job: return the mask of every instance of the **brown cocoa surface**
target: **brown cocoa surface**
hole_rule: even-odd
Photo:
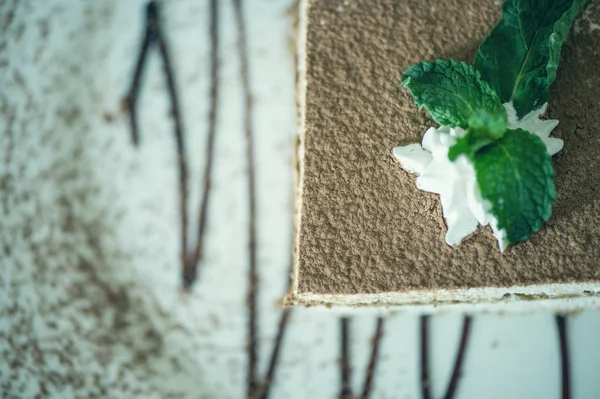
[[[421,141],[426,128],[437,125],[424,111],[418,111],[408,90],[400,88],[400,77],[407,67],[422,60],[453,58],[471,63],[479,45],[500,17],[499,6],[490,1],[448,0],[442,2],[413,0],[343,1],[313,1],[309,6],[305,147],[298,269],[298,293],[335,294],[377,293],[421,289],[487,287],[591,281],[600,279],[600,71],[600,32],[589,23],[600,24],[600,6],[596,0],[576,22],[563,49],[557,79],[552,88],[547,117],[561,121],[552,136],[565,139],[565,147],[553,160],[556,173],[557,200],[550,221],[527,241],[500,253],[489,227],[481,228],[458,247],[450,247],[444,242],[445,228],[438,195],[416,190],[415,175],[407,173],[392,156],[392,147]]]

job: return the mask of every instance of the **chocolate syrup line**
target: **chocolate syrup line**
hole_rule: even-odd
[[[204,188],[200,206],[198,229],[198,240],[192,254],[187,253],[187,228],[188,224],[187,201],[187,167],[184,138],[174,76],[167,45],[162,35],[158,3],[154,1],[148,3],[146,9],[146,28],[130,88],[124,102],[124,107],[130,115],[130,125],[133,144],[137,147],[140,141],[137,120],[137,102],[148,53],[153,45],[158,45],[163,64],[167,82],[167,88],[171,103],[175,127],[175,133],[178,155],[181,219],[182,268],[182,283],[185,291],[189,291],[197,276],[197,270],[203,255],[203,247],[208,207],[211,191],[211,179],[214,156],[214,148],[219,95],[219,17],[218,0],[211,0],[210,12],[211,72],[211,84],[207,151],[203,184]],[[248,397],[258,396],[262,399],[268,398],[272,381],[276,372],[281,349],[291,312],[289,308],[282,311],[267,373],[259,389],[259,382],[257,376],[258,353],[257,330],[257,292],[258,282],[256,252],[256,207],[252,110],[245,25],[241,1],[233,0],[238,30],[238,40],[241,63],[242,86],[245,96],[245,111],[244,130],[246,138],[249,180],[250,221],[249,226],[249,270],[248,307],[249,311],[248,332]]]
[[[567,335],[567,321],[566,316],[558,315],[555,318],[557,325],[559,336],[560,353],[561,363],[561,399],[570,399],[571,395],[570,384],[570,365]]]
[[[364,382],[362,394],[360,398],[363,399],[368,399],[371,393],[373,385],[373,381],[377,367],[379,351],[380,346],[383,335],[384,320],[382,317],[378,317],[377,322],[375,333],[372,340],[372,349],[366,374]]]
[[[351,380],[350,352],[349,345],[350,347],[350,336],[349,327],[350,321],[348,317],[342,317],[340,320],[341,346],[340,348],[341,352],[340,363],[341,369],[340,390],[339,399],[350,399],[353,397],[350,384]]]
[[[258,333],[258,314],[257,303],[258,279],[256,242],[257,238],[256,217],[256,196],[253,123],[253,107],[250,83],[249,68],[249,59],[246,38],[246,29],[242,0],[233,0],[234,9],[238,35],[238,49],[240,57],[242,88],[244,95],[244,129],[246,141],[246,149],[247,167],[249,182],[248,186],[249,208],[249,240],[248,244],[249,254],[249,263],[248,276],[249,284],[247,298],[247,303],[249,311],[248,326],[248,350],[247,391],[248,397],[254,397],[258,386],[257,369],[259,352],[257,339]]]
[[[470,329],[472,318],[469,316],[465,316],[463,322],[460,342],[458,352],[456,356],[454,365],[450,381],[448,387],[444,396],[445,399],[452,399],[455,395],[459,380],[460,380],[462,372],[462,366],[463,364],[468,342]]]
[[[286,331],[291,313],[291,308],[287,308],[283,309],[280,319],[273,349],[271,355],[268,371],[262,385],[262,391],[260,395],[260,399],[269,399],[270,391],[277,368],[284,336]]]
[[[287,307],[282,310],[280,318],[273,348],[271,354],[268,370],[262,384],[262,391],[258,397],[261,399],[268,399],[270,394],[270,389],[272,385],[279,362],[281,349],[287,328],[288,327],[292,309],[291,307]],[[293,258],[290,258],[286,280],[286,287],[285,292],[288,292],[292,284]],[[291,242],[293,247],[293,239],[289,242]]]
[[[209,202],[212,192],[212,172],[214,161],[214,149],[215,143],[217,114],[219,106],[220,79],[219,76],[219,4],[218,0],[211,0],[210,9],[210,98],[207,145],[205,155],[206,157],[204,170],[202,195],[199,208],[197,240],[193,252],[190,256],[182,274],[182,278],[184,289],[189,290],[196,279],[204,253],[205,230],[206,230]]]
[[[429,356],[428,352],[429,346],[429,315],[424,315],[420,317],[420,359],[421,381],[421,399],[430,399],[430,395],[429,366]]]
[[[145,34],[141,46],[133,77],[132,83],[123,103],[124,107],[130,115],[130,121],[131,135],[134,146],[139,146],[140,139],[137,121],[137,101],[139,96],[141,80],[148,57],[148,52],[152,46],[157,45],[162,60],[167,86],[167,90],[171,104],[171,111],[174,123],[174,134],[176,143],[179,179],[179,192],[181,251],[181,266],[184,271],[187,263],[187,232],[188,228],[187,203],[188,190],[187,183],[187,177],[188,173],[183,129],[181,121],[181,116],[176,87],[168,46],[162,34],[159,4],[155,1],[150,1],[146,7],[146,13]]]

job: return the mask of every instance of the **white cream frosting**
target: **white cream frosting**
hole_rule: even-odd
[[[459,245],[464,238],[475,231],[479,225],[490,225],[502,252],[508,246],[505,231],[498,228],[496,218],[489,212],[491,205],[481,197],[476,181],[475,169],[466,156],[461,155],[454,161],[449,160],[447,154],[457,139],[464,135],[465,131],[459,127],[453,128],[444,126],[437,128],[429,128],[423,138],[421,145],[417,143],[393,148],[393,153],[404,169],[419,176],[416,181],[418,189],[439,194],[441,199],[443,214],[447,228],[445,240],[450,245]],[[541,120],[540,115],[544,114],[547,104],[518,120],[514,108],[511,103],[504,104],[507,114],[507,128],[512,129],[520,128],[537,135],[546,145],[548,152],[551,156],[560,151],[564,144],[561,139],[550,137],[550,133],[558,125],[558,120]]]

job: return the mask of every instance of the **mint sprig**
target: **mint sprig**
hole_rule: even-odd
[[[491,212],[496,218],[498,228],[505,230],[506,238],[510,244],[515,244],[526,239],[534,232],[540,229],[543,224],[550,218],[552,205],[556,198],[554,182],[554,171],[544,143],[539,137],[521,129],[507,131],[505,135],[499,140],[477,152],[473,159],[478,185],[484,199],[490,202],[492,208]]]
[[[479,190],[482,196],[491,206],[490,211],[509,243],[515,244],[527,238],[550,218],[552,205],[556,198],[552,165],[544,143],[540,138],[524,130],[507,130],[507,119],[503,104],[511,101],[519,119],[542,106],[549,99],[549,88],[555,79],[562,45],[566,39],[573,20],[591,0],[506,0],[502,7],[503,17],[479,48],[473,66],[451,60],[446,61],[422,62],[409,68],[402,78],[402,86],[410,90],[419,108],[427,109],[435,121],[442,125],[462,128],[466,131],[449,150],[448,157],[453,161],[464,153],[474,165]]]
[[[480,71],[483,77],[500,96],[502,102],[512,102],[519,118],[534,110],[538,109],[549,100],[549,86],[554,82],[562,45],[566,39],[574,18],[591,0],[506,0],[502,6],[503,17],[481,45],[474,61],[475,68]]]

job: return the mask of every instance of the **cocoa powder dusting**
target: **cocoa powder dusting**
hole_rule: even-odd
[[[471,63],[479,45],[500,17],[500,8],[491,1],[448,0],[443,2],[411,0],[382,0],[377,2],[313,1],[309,8],[305,148],[298,272],[298,293],[345,294],[389,292],[416,289],[492,287],[598,280],[600,272],[600,137],[597,127],[600,123],[600,72],[597,67],[600,30],[589,29],[589,22],[577,21],[563,49],[557,79],[552,88],[547,117],[561,121],[552,135],[565,140],[565,147],[555,158],[557,200],[551,220],[528,240],[501,254],[489,227],[481,228],[458,247],[450,247],[444,243],[445,228],[438,196],[417,190],[414,175],[405,172],[392,157],[392,147],[421,141],[426,128],[437,125],[425,113],[418,110],[408,91],[400,88],[400,77],[407,67],[422,60],[453,58]],[[586,13],[587,20],[600,24],[600,7],[596,1]]]

